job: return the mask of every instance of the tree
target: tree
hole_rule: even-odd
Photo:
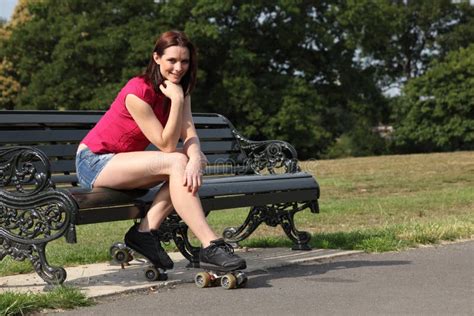
[[[340,16],[340,22],[348,32],[349,39],[361,50],[360,62],[366,66],[376,68],[381,85],[387,87],[391,85],[405,82],[424,73],[432,61],[441,56],[445,55],[451,50],[456,50],[474,41],[472,26],[473,8],[467,0],[459,3],[449,0],[395,0],[391,1],[381,0],[353,0],[347,2]]]
[[[474,43],[469,46],[448,54],[444,61],[435,62],[425,74],[408,82],[405,88],[400,104],[402,105],[398,110],[395,127],[395,144],[400,152],[415,152],[465,150],[474,150],[474,89]]]
[[[156,34],[152,23],[156,18],[156,7],[153,1],[144,2],[139,5],[134,1],[130,0],[94,2],[89,0],[71,1],[48,0],[29,6],[33,16],[32,20],[12,34],[10,50],[10,55],[17,59],[14,62],[18,70],[18,78],[21,84],[29,87],[19,95],[20,107],[32,107],[40,109],[104,109],[110,104],[121,85],[130,77],[130,73],[136,74],[146,65],[148,52]],[[137,62],[135,55],[144,57]],[[147,52],[143,52],[145,45]]]
[[[2,108],[10,110],[14,108],[15,104],[15,98],[19,93],[21,88],[19,83],[10,75],[13,71],[13,66],[11,62],[4,58],[0,66],[0,109]]]
[[[360,68],[354,61],[355,47],[348,45],[345,30],[338,21],[340,2],[274,1],[261,0],[250,2],[197,0],[191,1],[142,1],[139,5],[133,0],[108,1],[78,0],[43,0],[27,4],[33,18],[14,30],[4,51],[15,67],[14,77],[25,89],[19,93],[16,108],[59,109],[106,109],[127,78],[140,72],[148,62],[149,50],[157,34],[169,28],[183,29],[192,39],[200,50],[198,85],[193,97],[194,111],[214,111],[229,116],[246,136],[256,139],[269,138],[283,138],[298,145],[303,157],[318,156],[336,137],[355,126],[359,116],[366,116],[369,121],[376,122],[381,119],[384,103],[373,76],[373,70]],[[297,126],[306,116],[309,120]]]
[[[14,108],[19,94],[21,90],[21,86],[15,77],[16,72],[12,61],[6,56],[5,47],[10,39],[11,33],[13,29],[24,24],[30,20],[31,16],[28,10],[28,3],[34,2],[39,0],[20,0],[15,8],[10,22],[2,21],[0,28],[0,109],[4,108],[10,110]]]
[[[455,24],[450,31],[439,35],[438,41],[440,49],[440,57],[443,58],[451,51],[455,51],[461,48],[465,48],[474,42],[474,5],[468,5],[467,3],[463,3],[457,7],[457,10],[454,19]]]
[[[44,109],[106,109],[125,82],[131,77],[140,73],[147,64],[156,35],[167,29],[183,29],[200,50],[198,84],[193,94],[193,110],[218,112],[228,116],[247,137],[255,139],[281,138],[296,144],[302,158],[321,156],[340,135],[349,135],[365,155],[378,146],[368,146],[357,139],[369,139],[371,128],[379,122],[387,122],[390,113],[387,100],[382,94],[383,78],[395,83],[402,75],[419,76],[434,57],[426,55],[426,50],[444,52],[442,43],[454,43],[448,31],[457,31],[456,45],[462,47],[470,33],[461,27],[473,21],[463,7],[444,0],[434,1],[355,1],[257,0],[253,1],[213,0],[136,1],[132,0],[24,0],[31,18],[12,29],[7,41],[0,41],[0,51],[7,62],[4,69],[19,85],[9,85],[9,95],[17,95],[8,107]]]
[[[309,2],[305,1],[254,1],[251,3],[198,1],[192,9],[186,8],[190,15],[165,15],[175,20],[182,16],[186,19],[184,25],[185,29],[200,47],[202,73],[198,90],[193,98],[204,110],[218,111],[230,117],[247,136],[254,138],[282,138],[298,144],[298,150],[303,153],[302,157],[319,156],[338,135],[352,127],[358,115],[366,115],[374,122],[379,121],[383,107],[381,93],[372,77],[371,70],[367,71],[355,65],[353,59],[355,48],[346,46],[345,31],[337,22],[339,2],[330,1]],[[169,5],[186,6],[185,2],[175,1]],[[354,103],[365,106],[353,107]],[[184,12],[177,9],[171,12]],[[304,122],[300,127],[296,123]]]

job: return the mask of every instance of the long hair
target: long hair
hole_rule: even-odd
[[[164,80],[160,72],[159,66],[155,61],[153,57],[153,53],[157,53],[161,57],[162,57],[166,48],[173,46],[188,47],[190,57],[188,70],[181,80],[180,83],[183,89],[185,95],[190,94],[194,88],[196,82],[197,64],[197,59],[195,46],[189,40],[183,32],[172,30],[161,34],[156,42],[147,67],[142,76],[147,81],[151,83],[156,93],[161,93],[159,86]]]

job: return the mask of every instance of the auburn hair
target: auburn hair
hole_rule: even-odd
[[[180,83],[186,96],[191,93],[195,86],[197,69],[197,56],[195,46],[187,37],[184,32],[173,30],[162,33],[159,37],[156,42],[147,67],[142,76],[147,81],[151,83],[156,93],[160,93],[159,85],[165,80],[161,75],[159,66],[155,61],[153,57],[154,53],[157,53],[161,58],[164,54],[164,52],[168,47],[175,46],[186,47],[189,51],[190,60],[189,61],[189,68],[183,77],[180,82]]]

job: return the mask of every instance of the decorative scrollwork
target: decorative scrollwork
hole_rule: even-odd
[[[0,196],[1,200],[0,207],[0,235],[9,234],[11,239],[22,240],[25,242],[46,242],[57,238],[63,234],[71,220],[71,203],[53,191],[39,193],[35,198],[24,201],[13,201],[0,191]]]
[[[0,149],[0,260],[7,255],[18,261],[29,260],[40,277],[50,284],[62,283],[66,277],[66,273],[63,268],[50,266],[46,260],[45,249],[47,243],[64,235],[69,242],[75,240],[75,221],[77,213],[77,206],[73,199],[67,191],[56,189],[51,179],[50,164],[46,155],[39,150],[32,147],[8,147]]]
[[[303,231],[298,231],[295,226],[294,219],[294,215],[298,212],[303,210],[309,208],[313,211],[314,206],[312,201],[299,203],[294,202],[252,207],[244,223],[239,227],[229,227],[224,230],[223,237],[229,242],[236,243],[245,239],[250,236],[261,223],[264,223],[272,227],[279,225],[281,225],[286,234],[294,243],[293,250],[307,250],[311,249],[308,244],[312,235]]]
[[[46,243],[32,244],[19,243],[11,240],[0,235],[0,259],[3,259],[7,255],[11,256],[14,260],[19,261],[29,260],[33,266],[38,275],[49,284],[59,284],[63,283],[67,275],[66,271],[61,267],[53,267],[48,264],[45,254],[45,247]]]
[[[161,225],[159,230],[159,234],[160,238],[163,242],[168,242],[173,240],[178,249],[181,253],[189,262],[188,267],[199,268],[199,247],[195,247],[190,243],[188,235],[188,227],[175,212],[169,215]]]
[[[42,191],[55,186],[50,179],[50,164],[46,155],[40,151],[32,147],[21,146],[23,147],[14,146],[16,147],[8,147],[0,149],[0,187],[11,187],[15,189],[11,191],[11,195],[24,196],[32,196]]]
[[[298,164],[296,151],[292,145],[284,141],[277,140],[261,141],[251,141],[244,137],[238,132],[238,131],[234,130],[232,131],[239,143],[241,148],[245,153],[247,157],[246,162],[250,169],[259,174],[266,170],[269,174],[274,174],[278,173],[278,170],[284,170],[284,173],[294,173],[300,171]]]

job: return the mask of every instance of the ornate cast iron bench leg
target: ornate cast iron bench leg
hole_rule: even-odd
[[[280,224],[287,236],[292,240],[294,244],[292,248],[294,250],[311,250],[309,243],[312,235],[307,232],[296,230],[294,219],[294,215],[298,212],[310,207],[312,212],[314,212],[311,202],[306,203],[287,203],[263,206],[252,207],[244,223],[239,227],[229,227],[224,230],[223,236],[228,242],[237,243],[250,236],[257,227],[263,222],[272,227],[275,227]]]
[[[0,150],[0,260],[7,255],[18,261],[29,260],[40,277],[49,284],[61,284],[66,278],[66,271],[61,267],[52,267],[46,259],[45,250],[47,243],[62,236],[67,235],[69,241],[73,240],[74,229],[73,225],[77,208],[71,197],[63,191],[55,189],[50,179],[49,162],[43,153],[33,148],[27,147],[14,147]]]
[[[181,253],[190,263],[186,267],[199,268],[199,254],[200,248],[191,245],[188,236],[188,227],[185,223],[181,221],[180,217],[176,213],[168,216],[162,224],[159,229],[162,241],[169,241],[173,240],[178,249]]]
[[[15,260],[20,261],[29,260],[32,264],[37,274],[47,283],[53,285],[61,284],[65,281],[67,274],[65,270],[61,267],[55,267],[48,264],[45,254],[45,249],[46,243],[32,244],[21,243],[10,240],[3,235],[0,239],[0,260],[4,258],[6,255],[10,255]]]

